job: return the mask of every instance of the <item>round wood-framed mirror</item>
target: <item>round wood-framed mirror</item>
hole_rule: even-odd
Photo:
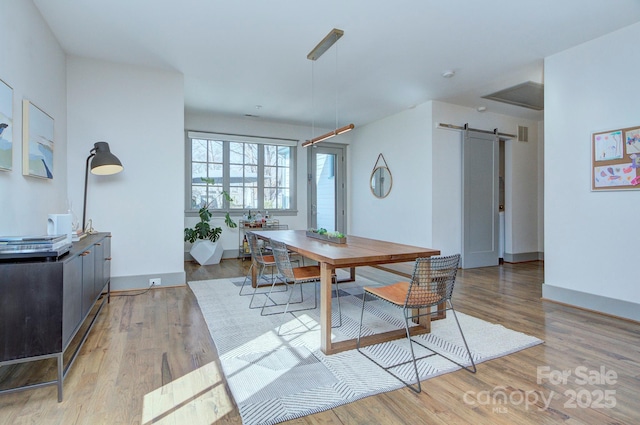
[[[391,173],[387,166],[379,166],[374,168],[371,174],[370,183],[370,187],[372,192],[375,197],[380,198],[384,198],[389,195],[392,187],[393,181]]]

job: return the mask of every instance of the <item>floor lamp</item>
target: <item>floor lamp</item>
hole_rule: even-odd
[[[83,211],[82,222],[82,232],[85,232],[86,220],[87,189],[89,165],[91,159],[91,173],[97,175],[111,175],[122,171],[123,167],[119,159],[110,152],[109,143],[101,141],[94,144],[94,148],[90,149],[90,155],[87,157],[85,170],[84,191]]]

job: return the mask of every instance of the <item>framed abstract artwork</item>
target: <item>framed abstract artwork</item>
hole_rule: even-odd
[[[54,124],[54,119],[28,100],[23,100],[23,175],[53,180]]]
[[[13,130],[13,92],[12,88],[0,79],[0,170],[11,170],[12,166],[13,140],[12,136]]]

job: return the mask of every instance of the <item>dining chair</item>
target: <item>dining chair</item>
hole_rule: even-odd
[[[453,306],[451,300],[458,268],[460,263],[460,254],[441,257],[418,258],[415,263],[412,277],[410,282],[401,282],[379,287],[364,287],[361,317],[356,346],[358,351],[417,393],[421,392],[421,386],[418,372],[417,361],[438,354],[472,373],[476,372],[475,364]],[[387,366],[384,366],[360,349],[363,321],[366,300],[372,298],[382,300],[402,309],[404,317],[406,335],[409,345],[411,359],[406,361]],[[470,365],[465,365],[411,338],[410,327],[415,325],[422,316],[430,316],[432,307],[438,308],[438,312],[451,310],[468,356],[470,361]],[[417,385],[408,382],[390,370],[408,364],[412,362]],[[416,358],[413,346],[413,342],[429,350],[429,354]]]
[[[260,308],[260,305],[256,306],[253,306],[253,301],[258,289],[261,287],[271,287],[270,294],[277,277],[274,273],[276,265],[273,255],[265,255],[262,246],[260,246],[259,239],[253,232],[247,232],[246,236],[248,242],[250,254],[252,259],[252,263],[240,289],[239,295],[244,296],[251,295],[251,299],[249,304],[249,308]],[[256,285],[251,292],[247,291],[243,294],[243,290],[246,284],[252,280],[252,272],[254,265],[259,267],[257,275]],[[267,284],[261,284],[264,272],[267,267],[271,268],[271,278]],[[272,292],[284,292],[288,289],[287,285],[282,285],[282,289]]]
[[[283,313],[283,322],[287,312],[294,313],[300,311],[316,309],[318,305],[317,294],[317,285],[321,278],[319,265],[292,267],[291,260],[288,249],[285,243],[271,239],[271,248],[279,274],[278,278],[290,286],[290,292]],[[303,302],[302,283],[315,283],[314,294],[314,306],[301,308],[294,310],[289,310],[290,304],[299,304]],[[337,286],[337,279],[335,274],[332,274],[332,281],[335,285],[339,316],[338,327],[342,325],[342,321],[339,290]],[[264,316],[282,313],[276,312],[265,313],[265,309],[273,306],[266,306],[267,302],[271,297],[271,291],[265,300],[261,314]],[[291,300],[296,286],[300,287],[300,301],[292,302]],[[278,328],[278,334],[279,336],[282,322]],[[275,288],[275,281],[271,288]]]
[[[304,256],[290,250],[289,251],[289,255],[292,262],[296,262],[298,265],[301,264],[304,266]],[[274,225],[259,229],[262,231],[279,230],[289,230],[289,226],[286,224],[277,224],[279,225]],[[265,250],[268,254],[270,252],[271,248],[269,244],[265,244]]]

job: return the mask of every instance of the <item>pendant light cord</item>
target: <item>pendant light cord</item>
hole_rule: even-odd
[[[307,59],[312,60],[311,77],[311,104],[312,138],[302,143],[302,147],[312,146],[317,143],[347,132],[354,128],[354,124],[352,123],[338,129],[339,122],[338,103],[339,86],[338,81],[339,70],[338,63],[338,45],[335,46],[334,83],[335,97],[334,101],[335,113],[335,129],[315,138],[315,111],[316,107],[315,96],[315,66],[314,62],[329,48],[335,44],[344,33],[343,31],[334,28],[316,47],[307,55]]]

